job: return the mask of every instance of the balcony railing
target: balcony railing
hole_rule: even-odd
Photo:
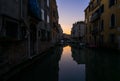
[[[90,21],[93,22],[98,19],[100,18],[100,13],[99,12],[95,12],[91,17]]]
[[[101,15],[104,11],[104,5],[100,6],[92,15],[90,21],[93,22],[98,19],[99,19]]]

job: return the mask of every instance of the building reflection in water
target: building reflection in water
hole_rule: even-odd
[[[120,81],[119,72],[120,74],[120,54],[118,54],[114,52],[113,53],[111,52],[98,50],[90,49],[80,49],[68,46],[67,47],[63,47],[57,46],[59,47],[56,47],[47,52],[46,56],[44,57],[40,60],[36,62],[31,66],[27,68],[26,69],[26,70],[15,76],[10,80],[8,81]]]
[[[86,63],[80,60],[77,60],[81,58],[77,57],[80,55],[77,54],[73,55],[74,53],[73,54],[71,50],[75,51],[76,53],[80,50],[74,50],[76,49],[69,47],[71,46],[66,46],[68,47],[64,47],[61,59],[59,63],[59,69],[60,67],[59,74],[59,81],[85,81],[85,64],[83,63]],[[76,62],[81,61],[79,63],[81,62],[81,64],[79,64]],[[74,59],[78,61],[76,61],[72,60]],[[75,57],[72,57],[73,56]]]
[[[85,64],[85,60],[86,58],[85,57],[86,53],[85,55],[85,51],[86,50],[82,49],[71,47],[72,56],[74,61],[75,61],[79,64]]]
[[[119,76],[120,70],[120,54],[118,52],[107,50],[108,51],[104,50],[88,49],[81,49],[73,47],[71,48],[73,60],[77,62],[79,64],[85,64],[85,70],[86,74],[85,72],[86,81],[120,81],[120,74]]]
[[[21,73],[17,75],[12,78],[10,78],[12,79],[8,81],[58,81],[58,78],[59,74],[58,76],[59,68],[59,60],[60,60],[63,49],[63,47],[56,47],[51,50],[47,52],[50,53],[46,55],[45,58],[44,57],[41,61],[40,59],[39,62],[37,62],[31,66],[23,72],[21,72]]]
[[[88,50],[86,55],[87,55],[86,58],[87,56],[86,61],[86,81],[120,81],[120,74],[119,76],[120,70],[120,54],[113,52],[114,53],[110,52],[103,51],[97,50]]]

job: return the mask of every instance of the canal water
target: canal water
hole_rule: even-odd
[[[85,48],[83,49],[75,47],[69,46],[58,46],[54,48],[49,50],[43,58],[37,61],[32,65],[27,68],[23,71],[22,71],[18,74],[17,74],[10,79],[9,81],[120,81],[120,55],[118,52],[114,51],[108,50],[90,49]]]

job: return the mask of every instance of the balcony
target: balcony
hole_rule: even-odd
[[[100,18],[101,15],[99,11],[98,11],[94,13],[93,13],[91,17],[90,22],[93,22]]]
[[[93,22],[100,18],[101,15],[104,11],[104,5],[101,5],[92,15],[90,19],[90,22]]]

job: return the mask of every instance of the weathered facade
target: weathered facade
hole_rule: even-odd
[[[58,30],[58,37],[57,35],[58,39],[59,40],[63,39],[63,31],[61,25],[59,23]]]
[[[56,0],[51,0],[50,3],[51,3],[50,7],[51,7],[50,13],[50,17],[51,21],[50,22],[52,28],[51,32],[52,30],[52,43],[54,44],[60,40],[58,40],[58,36],[59,32],[58,34],[59,30],[58,28],[59,26],[59,18],[57,6]]]
[[[29,39],[30,41],[29,40],[30,49],[29,47],[30,52],[30,56],[33,56],[42,52],[40,51],[43,50],[49,47],[50,44],[51,46],[51,33],[50,18],[50,0],[39,0],[35,3],[37,4],[35,5],[31,3],[33,2],[29,3],[30,8],[29,6],[29,18],[30,30],[30,34]],[[39,6],[39,7],[37,6],[38,4]]]
[[[57,40],[58,32],[58,14],[56,0],[9,0],[11,1],[4,0],[0,0],[0,67],[5,65],[8,64],[7,68],[9,68],[9,64],[11,68],[11,66],[14,66],[26,60],[31,59],[36,56],[40,54],[45,51],[52,46],[54,46],[53,41],[56,43],[58,39]],[[1,74],[2,70],[1,72],[0,70],[0,76]],[[5,67],[4,69],[6,69]],[[4,70],[3,71],[4,73]]]
[[[17,64],[23,60],[25,60],[27,57],[28,51],[28,47],[27,43],[28,43],[26,36],[27,35],[26,31],[28,28],[28,27],[25,22],[28,17],[27,14],[27,2],[28,4],[27,0],[13,0],[9,1],[5,0],[0,0],[0,57],[1,61],[0,64],[6,64],[4,63],[13,64]]]
[[[91,0],[88,6],[85,10],[85,22],[87,23],[86,32],[86,42],[90,44],[91,43],[101,47],[105,47],[118,48],[120,47],[119,38],[120,38],[119,29],[120,25],[119,22],[120,14],[119,16],[120,11],[119,7],[120,5],[120,1],[118,0]]]

